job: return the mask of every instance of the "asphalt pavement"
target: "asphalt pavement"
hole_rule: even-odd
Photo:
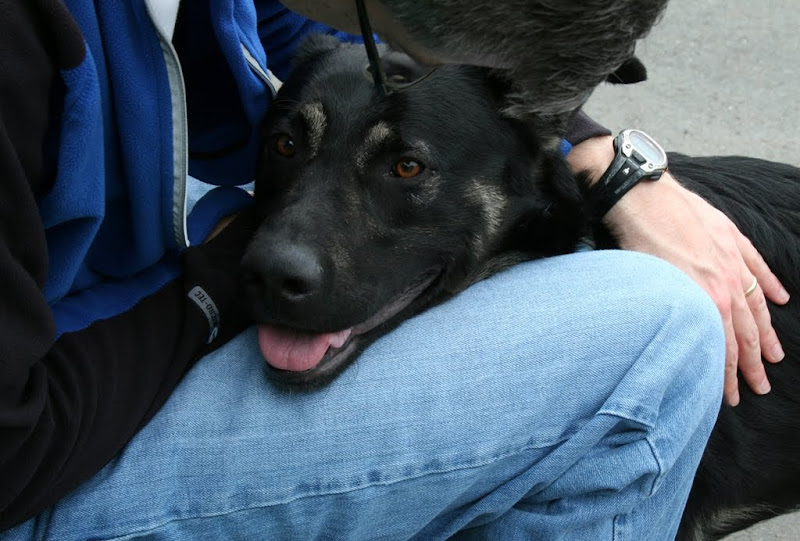
[[[637,127],[649,133],[667,149],[694,155],[744,155],[776,160],[800,166],[800,0],[671,0],[664,18],[637,48],[637,54],[648,68],[648,81],[630,86],[603,85],[591,98],[586,109],[594,118],[616,132],[624,128]],[[729,537],[725,541],[800,541],[800,512],[768,521]]]

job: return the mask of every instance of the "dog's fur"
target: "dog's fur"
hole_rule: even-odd
[[[362,50],[320,37],[309,41],[299,54],[298,65],[268,113],[263,126],[263,148],[256,181],[257,212],[262,223],[243,260],[255,317],[264,329],[296,329],[305,341],[310,336],[339,336],[322,359],[305,370],[267,368],[271,378],[282,384],[303,387],[323,386],[350,364],[363,348],[407,318],[457,294],[472,284],[519,261],[571,252],[589,228],[590,203],[558,154],[544,148],[529,124],[504,115],[512,88],[480,68],[445,66],[420,84],[380,98],[364,75],[366,58]],[[742,380],[742,403],[736,408],[723,407],[690,495],[678,538],[690,540],[717,539],[758,521],[791,510],[800,502],[800,305],[794,299],[787,306],[770,306],[773,322],[787,353],[784,362],[766,366],[773,391],[762,398],[752,394]],[[728,214],[753,242],[792,294],[800,294],[800,169],[749,158],[691,158],[671,154],[671,171],[681,182]],[[394,164],[413,161],[424,164],[425,169],[412,179],[399,178]],[[601,227],[596,231],[601,247],[613,247],[613,238]],[[396,69],[405,71],[410,65],[397,56]],[[261,344],[267,358],[271,347]]]

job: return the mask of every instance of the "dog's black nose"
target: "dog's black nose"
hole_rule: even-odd
[[[257,249],[249,249],[242,261],[243,272],[246,285],[254,295],[296,303],[311,298],[322,289],[323,281],[323,267],[316,252],[310,247],[285,243],[277,243],[270,246],[262,246]]]

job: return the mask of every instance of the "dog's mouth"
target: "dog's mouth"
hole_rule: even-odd
[[[259,347],[267,364],[284,383],[313,384],[319,380],[325,380],[339,372],[362,346],[367,334],[388,322],[426,292],[442,272],[431,270],[424,274],[365,321],[354,326],[334,332],[310,332],[281,325],[261,324],[257,325]]]

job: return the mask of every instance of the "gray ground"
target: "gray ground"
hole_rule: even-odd
[[[590,114],[615,132],[626,127],[638,127],[651,134],[668,149],[697,155],[742,154],[800,165],[800,0],[671,0],[665,17],[636,51],[648,67],[649,81],[628,87],[606,86],[598,90],[586,108]],[[800,540],[800,512],[770,521],[729,537],[727,541]]]

